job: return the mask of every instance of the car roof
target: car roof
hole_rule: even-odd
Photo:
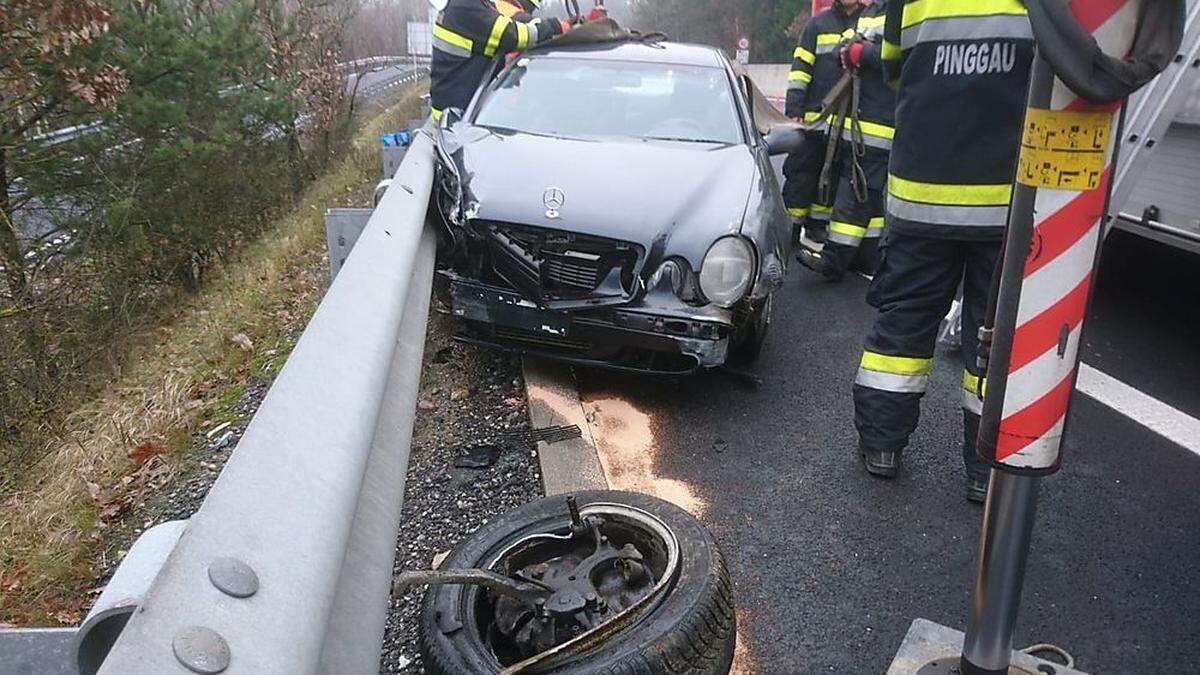
[[[718,49],[709,46],[665,41],[645,42],[633,40],[615,42],[602,42],[591,44],[560,46],[549,45],[530,50],[529,55],[550,58],[574,58],[583,57],[600,60],[655,63],[709,67],[724,67],[724,61]]]

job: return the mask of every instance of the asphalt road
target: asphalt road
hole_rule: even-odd
[[[857,279],[830,286],[796,265],[778,303],[775,322],[757,372],[763,385],[752,389],[721,373],[667,381],[581,370],[577,375],[584,401],[622,401],[647,421],[652,437],[645,460],[658,483],[686,493],[694,511],[711,527],[729,558],[738,598],[743,670],[766,673],[879,673],[885,670],[913,619],[920,617],[961,629],[965,625],[982,509],[961,498],[959,382],[961,367],[955,356],[940,354],[921,422],[898,480],[883,482],[866,477],[856,458],[850,387],[873,311],[863,302],[867,282]],[[1185,673],[1200,665],[1200,567],[1200,456],[1153,433],[1134,420],[1087,397],[1078,395],[1072,413],[1064,472],[1045,480],[1016,643],[1053,642],[1075,653],[1082,669],[1100,673]],[[1200,260],[1120,235],[1109,243],[1086,341],[1086,362],[1193,416],[1200,413]]]

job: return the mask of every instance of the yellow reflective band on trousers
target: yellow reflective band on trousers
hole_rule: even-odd
[[[933,366],[933,358],[925,358],[894,356],[885,355],[867,350],[863,354],[859,370],[855,380],[857,385],[873,389],[898,393],[924,393],[928,385],[929,375]]]
[[[830,233],[839,233],[847,236],[861,238],[865,236],[867,232],[867,227],[860,226],[845,222],[839,221],[831,221],[829,228]]]
[[[930,204],[960,206],[1008,206],[1012,193],[1012,184],[944,184],[926,183],[908,180],[890,174],[888,178],[889,193],[903,200]]]
[[[830,219],[832,211],[832,205],[812,204],[810,212],[810,218],[814,220],[822,220],[827,221]]]
[[[1025,4],[1020,0],[917,0],[904,5],[901,28],[907,28],[927,20],[944,18],[975,17],[1002,15],[1026,15]]]
[[[881,217],[870,218],[865,236],[865,237],[869,239],[881,238],[885,225],[885,219]]]
[[[795,82],[797,81],[806,83],[810,83],[812,80],[812,75],[806,72],[797,70],[789,71],[789,82]]]
[[[484,51],[485,56],[490,57],[494,56],[500,44],[501,39],[505,30],[509,24],[513,23],[512,19],[505,16],[498,16],[494,24],[489,39]]]
[[[828,241],[847,246],[856,247],[860,245],[867,232],[867,228],[850,223],[831,220],[829,226]]]
[[[978,376],[964,370],[963,377],[962,407],[973,414],[978,415],[982,413],[982,400],[986,392],[986,377]]]
[[[787,210],[789,214],[794,218],[806,218],[809,214],[809,208],[805,207],[789,207]]]
[[[794,52],[794,58],[798,59],[801,61],[810,65],[814,65],[816,58],[814,54],[803,47],[797,47]]]

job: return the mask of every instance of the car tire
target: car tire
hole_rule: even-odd
[[[671,672],[698,675],[723,675],[731,670],[736,634],[732,587],[722,555],[713,537],[692,515],[674,505],[650,496],[618,491],[588,491],[574,494],[580,507],[599,502],[625,504],[653,514],[669,526],[679,541],[682,556],[677,578],[657,605],[631,626],[606,640],[603,644],[548,672],[559,674],[635,675]],[[444,624],[442,615],[467,606],[465,594],[474,591],[468,586],[448,585],[426,591],[419,623],[425,671],[439,675],[481,675],[498,671],[498,662],[474,630]],[[441,565],[443,569],[474,568],[519,537],[544,527],[561,527],[568,518],[563,495],[532,502],[491,521],[453,550]]]
[[[774,294],[772,293],[751,310],[747,318],[740,337],[730,354],[729,361],[733,365],[747,364],[757,361],[761,354],[771,322]]]

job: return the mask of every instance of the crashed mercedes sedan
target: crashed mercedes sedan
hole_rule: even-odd
[[[480,87],[467,111],[448,110],[440,128],[438,206],[445,224],[440,273],[446,303],[463,324],[460,340],[590,365],[650,372],[685,373],[757,357],[770,322],[772,295],[782,283],[789,254],[791,227],[769,157],[772,148],[756,128],[748,94],[753,89],[720,51],[708,47],[627,39],[616,43],[542,47],[516,57]]]

